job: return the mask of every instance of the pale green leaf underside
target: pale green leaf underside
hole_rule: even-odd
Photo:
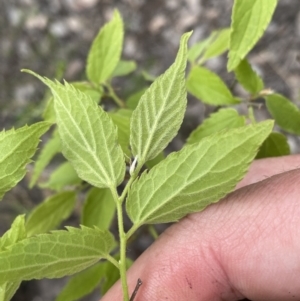
[[[28,217],[26,224],[26,228],[28,236],[47,232],[54,229],[65,219],[70,215],[74,208],[75,204],[75,199],[76,193],[73,191],[65,191],[52,196],[47,199],[36,207],[33,210]]]
[[[61,150],[61,144],[59,136],[57,130],[53,135],[47,142],[44,146],[39,155],[35,163],[33,173],[29,185],[31,189],[36,183],[39,177],[45,168],[50,162],[55,155]]]
[[[273,94],[265,97],[266,101],[267,108],[270,113],[275,120],[276,123],[284,130],[293,134],[300,135],[300,111],[296,105],[291,101],[285,97],[279,94]]]
[[[108,189],[100,189],[94,187],[88,192],[86,200],[85,200],[81,217],[81,223],[86,226],[91,227],[95,226],[100,229],[107,230],[110,226],[115,215],[116,208],[114,199],[110,190]]]
[[[221,109],[217,112],[212,114],[204,120],[202,124],[195,129],[190,135],[187,140],[188,144],[199,142],[203,138],[218,132],[236,128],[241,127],[245,125],[245,117],[238,114],[237,110],[230,108],[225,109]]]
[[[68,231],[55,231],[50,234],[43,234],[25,239],[15,244],[8,250],[0,253],[0,284],[9,281],[14,281],[35,279],[48,278],[57,278],[76,273],[92,265],[102,258],[106,258],[115,245],[114,237],[109,232],[83,227],[80,229],[68,227]]]
[[[127,212],[135,227],[139,226],[146,223],[162,223],[175,221],[190,213],[202,210],[211,203],[216,202],[234,189],[235,185],[240,181],[245,174],[259,147],[271,132],[273,125],[273,121],[266,121],[261,123],[231,130],[225,133],[221,133],[204,138],[198,143],[192,144],[185,147],[179,152],[171,154],[163,161],[151,169],[148,173],[144,172],[139,180],[135,181],[129,193],[127,201]]]
[[[106,24],[103,28],[101,28],[97,36],[94,40],[90,49],[87,60],[87,68],[86,70],[87,78],[91,81],[98,84],[103,83],[111,76],[117,65],[120,59],[122,49],[124,32],[122,19],[118,11],[115,9],[112,20]]]
[[[5,282],[4,284],[0,285],[0,301],[10,301],[13,296],[19,287],[21,283],[21,281],[16,281],[18,282]]]
[[[280,133],[276,132],[272,132],[264,142],[260,148],[260,149],[256,157],[256,159],[272,157],[285,156],[290,154],[290,148],[287,139],[287,137]]]
[[[263,81],[262,80],[258,75],[252,68],[247,59],[243,59],[234,71],[236,78],[238,81],[244,88],[246,90],[254,95],[258,93],[263,89],[264,85]]]
[[[0,132],[0,201],[4,194],[13,187],[23,178],[26,173],[26,165],[30,162],[30,158],[34,155],[41,137],[49,128],[51,124],[44,122],[40,122],[30,126],[25,126],[16,130],[12,129],[8,131],[4,131]]]
[[[186,99],[185,74],[187,55],[187,41],[192,33],[187,33],[182,36],[180,43],[180,47],[174,64],[162,75],[156,79],[142,97],[132,115],[130,130],[131,131],[130,142],[133,156],[138,158],[139,162],[145,162],[155,157],[164,149],[177,133],[183,119],[187,100]]]
[[[4,234],[0,239],[0,251],[4,251],[7,248],[21,240],[25,238],[26,238],[25,220],[25,216],[24,215],[20,215],[15,218],[15,219],[12,224],[10,229],[6,232]],[[0,286],[0,301],[8,301],[12,298],[16,291],[19,287],[21,283],[21,281],[17,281],[15,282],[6,282],[1,285]]]
[[[262,36],[270,21],[277,5],[278,0],[235,0],[234,3],[232,16],[231,33],[229,51],[229,58],[227,66],[228,71],[231,71],[237,67],[240,62],[248,53]]]
[[[190,72],[186,83],[188,92],[205,103],[213,105],[229,105],[239,103],[239,101],[235,98],[233,96],[230,91],[222,80],[218,75],[207,69],[199,66],[194,66]]]
[[[105,263],[99,263],[73,276],[69,281],[55,300],[56,301],[75,301],[79,299],[93,291],[99,284],[101,280],[104,276],[105,268]]]
[[[26,238],[27,235],[25,227],[25,215],[20,215],[15,218],[15,219],[12,224],[10,229],[6,232],[3,235],[0,239],[0,252],[3,251],[15,243],[25,238]]]
[[[54,97],[56,117],[59,133],[62,143],[62,151],[65,157],[70,161],[80,178],[97,187],[102,188],[108,187],[112,189],[123,181],[125,170],[125,165],[123,152],[117,141],[117,129],[105,111],[100,107],[88,96],[67,83],[63,85],[40,76],[31,71],[26,71],[38,78],[51,89]]]

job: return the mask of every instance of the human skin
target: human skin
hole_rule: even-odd
[[[134,301],[193,301],[240,300],[246,298],[252,300],[300,300],[300,168],[300,155],[284,157],[258,160],[253,162],[247,175],[237,186],[238,189],[219,202],[208,206],[204,211],[189,215],[166,230],[135,262],[128,272],[129,292],[133,292],[137,279],[141,278],[143,282]],[[118,282],[100,301],[112,301],[123,300],[120,282]]]

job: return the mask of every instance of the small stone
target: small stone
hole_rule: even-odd
[[[48,21],[48,20],[47,16],[43,15],[44,14],[40,14],[35,16],[34,16],[28,19],[25,24],[25,28],[28,30],[42,30],[46,28]]]
[[[167,23],[167,19],[164,15],[160,14],[161,15],[156,15],[150,22],[148,26],[149,31],[153,34],[157,34]]]

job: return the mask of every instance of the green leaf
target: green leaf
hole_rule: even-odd
[[[6,232],[3,235],[0,239],[0,252],[5,250],[12,245],[19,241],[27,237],[25,226],[25,215],[20,215],[18,216],[17,216],[12,224],[10,229]]]
[[[150,169],[152,168],[160,162],[165,159],[165,157],[164,152],[160,152],[162,153],[159,153],[156,157],[151,160],[147,161],[145,164],[149,170]]]
[[[93,101],[90,97],[76,89],[65,81],[65,85],[44,78],[29,70],[24,70],[40,79],[45,84],[50,88],[54,96],[56,117],[58,126],[59,133],[62,143],[62,151],[65,157],[71,162],[79,177],[94,186],[101,188],[114,188],[123,181],[125,170],[125,165],[123,152],[117,141],[117,130],[114,124],[106,112]]]
[[[143,70],[142,70],[141,74],[145,81],[151,82],[156,81],[154,80],[158,77],[156,77],[148,72],[149,71]]]
[[[254,95],[258,94],[264,87],[264,84],[262,80],[258,75],[252,68],[247,59],[243,59],[234,71],[235,73],[236,78],[241,85],[249,92]]]
[[[47,142],[44,146],[39,155],[35,163],[32,176],[30,182],[29,187],[32,188],[36,183],[42,172],[45,168],[50,162],[55,155],[61,151],[61,144],[59,136],[57,131],[55,131],[52,135],[52,136]]]
[[[230,91],[218,75],[207,69],[199,66],[194,66],[190,72],[186,83],[188,92],[205,103],[212,105],[229,105],[236,104],[240,102],[237,98],[234,98]]]
[[[87,82],[72,82],[71,84],[77,89],[86,94],[94,101],[97,103],[98,103],[102,100],[101,99],[103,93],[103,89],[101,86],[96,89],[91,83]]]
[[[117,127],[118,129],[118,141],[124,153],[129,157],[131,157],[131,152],[129,148],[130,132],[130,119],[133,111],[124,109],[120,109],[114,112],[110,112],[109,115]]]
[[[99,32],[97,36],[94,40],[90,49],[87,60],[87,66],[86,70],[87,78],[92,82],[97,83],[95,84],[103,83],[109,78],[110,78],[118,63],[120,59],[122,50],[123,40],[124,31],[122,18],[117,10],[115,10],[112,20],[105,25]]]
[[[244,176],[259,147],[271,132],[273,125],[273,121],[266,121],[258,124],[247,126],[214,135],[204,138],[198,143],[188,145],[178,152],[170,155],[163,161],[151,169],[148,173],[144,171],[139,180],[134,182],[128,195],[126,207],[129,216],[134,224],[134,229],[145,223],[163,223],[176,221],[190,213],[200,211],[210,204],[216,202],[233,190],[235,186]]]
[[[134,110],[137,106],[141,98],[146,91],[147,89],[148,88],[144,88],[140,90],[129,96],[126,101],[126,104],[128,108]]]
[[[46,106],[42,115],[43,119],[48,122],[50,123],[54,123],[56,122],[55,118],[54,101],[52,95],[46,102]]]
[[[0,301],[10,301],[19,287],[21,283],[22,282],[18,281],[16,282],[5,282],[4,284],[0,285]]]
[[[3,251],[7,248],[21,240],[25,238],[26,238],[25,220],[24,215],[20,215],[18,216],[17,216],[12,224],[11,228],[0,238],[0,251]],[[0,285],[0,301],[9,301],[15,293],[19,286],[21,282],[19,281],[15,281],[17,282],[5,282],[4,284]]]
[[[69,217],[73,210],[75,205],[76,198],[76,193],[73,191],[64,191],[56,194],[48,198],[43,202],[34,208],[34,209],[29,215],[26,224],[26,229],[29,236],[47,232],[51,230],[55,229],[59,226],[62,221]]]
[[[111,233],[97,229],[91,229],[84,226],[80,229],[68,227],[68,231],[54,231],[50,234],[42,234],[25,239],[15,244],[8,250],[0,253],[0,282],[25,280],[47,278],[58,278],[76,273],[92,265],[97,262],[102,258],[107,258],[110,252],[116,244]]]
[[[277,5],[278,0],[263,0],[265,1],[257,0],[235,0],[233,8],[229,52],[229,58],[227,66],[228,71],[231,71],[236,68],[242,59],[245,58],[248,53],[262,36],[270,21]]]
[[[112,75],[112,77],[125,76],[131,73],[136,70],[137,66],[135,62],[136,61],[130,60],[120,60],[117,65]]]
[[[297,106],[288,99],[283,96],[279,94],[273,94],[265,97],[266,101],[267,108],[270,113],[275,120],[276,123],[284,130],[293,134],[300,135],[300,111]]]
[[[189,62],[194,63],[200,55],[202,55],[205,50],[216,37],[217,36],[217,32],[215,31],[213,31],[209,37],[192,45],[188,51],[187,58]]]
[[[90,189],[85,200],[81,217],[81,223],[86,226],[91,227],[95,226],[100,229],[107,230],[111,225],[113,219],[115,215],[116,208],[114,199],[109,189],[100,189],[95,187]]]
[[[205,51],[201,59],[200,58],[201,63],[209,59],[220,55],[226,51],[228,50],[230,34],[231,30],[230,28],[224,28],[224,29],[217,31],[215,37],[208,46]]]
[[[75,275],[71,278],[55,300],[56,301],[74,301],[79,299],[85,296],[90,293],[99,286],[101,280],[104,276],[106,263],[99,263]]]
[[[49,128],[51,124],[44,122],[40,122],[29,126],[25,126],[16,130],[12,129],[8,131],[4,131],[0,132],[0,201],[4,194],[13,187],[23,178],[26,173],[26,165],[31,161],[30,159],[36,151],[40,138]]]
[[[80,178],[78,176],[72,165],[68,162],[64,162],[57,168],[53,171],[48,181],[40,184],[40,187],[44,188],[48,188],[56,191],[60,191],[66,187],[67,186],[72,186],[80,184],[82,182]]]
[[[130,142],[133,156],[138,157],[138,161],[143,163],[156,157],[168,144],[177,133],[183,119],[186,105],[185,73],[187,53],[187,41],[191,34],[190,32],[182,36],[178,53],[174,64],[162,75],[156,79],[142,97],[137,107],[132,114],[130,130]]]
[[[269,136],[264,142],[260,148],[260,149],[256,157],[256,159],[272,157],[276,157],[288,155],[290,154],[290,149],[286,136],[280,133],[276,132],[272,132]]]
[[[202,124],[195,129],[190,135],[186,142],[190,144],[198,142],[205,137],[206,137],[215,133],[230,129],[241,127],[245,125],[246,120],[244,116],[240,116],[236,110],[231,108],[221,109],[217,112],[210,115],[210,117],[204,120]]]

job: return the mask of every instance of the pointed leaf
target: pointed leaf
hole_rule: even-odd
[[[48,181],[40,184],[40,187],[44,188],[48,188],[56,191],[60,191],[67,186],[74,186],[79,184],[82,182],[80,178],[78,176],[72,165],[68,161],[63,163],[57,168],[53,171]]]
[[[25,239],[15,244],[8,250],[0,253],[0,282],[25,280],[47,278],[57,278],[76,273],[92,265],[102,258],[106,258],[115,244],[113,236],[109,232],[83,227],[80,229],[68,227],[68,231],[55,231],[50,234],[43,234]]]
[[[93,42],[88,55],[87,62],[87,66],[86,73],[89,80],[97,84],[105,82],[111,76],[117,65],[120,59],[122,50],[123,40],[124,31],[122,18],[117,10],[115,10],[112,20],[106,24],[103,28],[101,28],[97,36]]]
[[[59,136],[57,131],[55,131],[52,136],[47,142],[44,146],[39,155],[35,163],[33,173],[30,182],[29,187],[32,188],[36,183],[41,174],[45,168],[50,162],[55,155],[61,151],[61,144]]]
[[[226,51],[228,50],[229,43],[229,39],[231,30],[230,28],[225,28],[216,32],[216,36],[210,44],[206,49],[201,59],[200,58],[201,63],[202,63],[211,58],[218,56],[222,54]]]
[[[262,80],[258,75],[252,68],[247,59],[243,59],[234,71],[235,73],[236,78],[238,81],[245,89],[246,90],[254,95],[258,94],[263,88],[264,84]]]
[[[52,196],[48,198],[43,202],[37,206],[33,210],[28,217],[26,224],[26,229],[29,236],[47,232],[56,229],[59,224],[64,220],[69,217],[72,212],[74,208],[76,199],[75,200],[76,194],[74,191],[65,191]]]
[[[0,285],[0,301],[10,301],[19,287],[21,283],[22,282],[18,281],[16,282],[5,282],[4,284]]]
[[[213,105],[228,105],[235,104],[240,102],[238,99],[234,98],[230,91],[220,77],[211,71],[203,67],[195,66],[190,72],[187,81],[187,88],[188,92],[205,103]]]
[[[107,230],[111,225],[113,219],[115,215],[116,208],[114,199],[109,189],[100,189],[95,187],[90,189],[88,193],[87,197],[84,203],[83,211],[81,217],[81,223],[86,226],[91,227],[95,226],[100,229]]]
[[[190,144],[200,142],[201,139],[208,136],[221,131],[232,129],[244,126],[246,120],[244,116],[240,116],[236,110],[231,108],[221,109],[217,112],[212,114],[204,120],[202,124],[195,129],[190,135],[186,142]]]
[[[242,59],[245,58],[248,53],[262,36],[270,21],[277,5],[278,0],[263,0],[265,1],[257,0],[235,0],[234,3],[232,15],[231,33],[229,51],[229,58],[227,68],[229,72],[236,68]]]
[[[265,97],[268,110],[274,119],[277,124],[284,130],[293,134],[300,135],[300,111],[297,106],[288,99],[283,96],[279,94],[273,94]]]
[[[127,75],[136,70],[137,66],[135,62],[136,61],[130,60],[120,60],[117,65],[114,71],[113,72],[112,77],[124,76]]]
[[[62,143],[62,150],[65,157],[70,161],[80,178],[97,187],[102,188],[108,187],[114,188],[123,181],[125,170],[125,165],[123,152],[117,141],[117,129],[105,111],[100,107],[88,96],[67,83],[63,85],[40,76],[31,71],[27,70],[27,72],[37,77],[50,88],[54,96],[56,117],[58,126],[59,133]]]
[[[209,37],[192,45],[188,51],[188,53],[187,58],[189,62],[194,63],[196,63],[195,62],[199,56],[201,56],[205,50],[212,42],[216,38],[217,34],[216,30],[215,32],[214,30]]]
[[[182,36],[178,53],[174,64],[162,75],[156,79],[142,97],[132,115],[130,128],[131,132],[130,142],[133,156],[138,157],[138,161],[143,163],[154,158],[164,149],[177,133],[183,119],[186,105],[185,71],[187,55],[187,41],[191,34],[190,32]]]
[[[260,148],[260,149],[256,157],[256,159],[272,157],[276,157],[288,155],[290,154],[290,149],[286,136],[280,133],[276,132],[272,132],[269,136],[264,142]]]
[[[75,275],[71,278],[55,300],[56,301],[76,301],[90,293],[99,286],[100,282],[103,278],[105,273],[105,263],[99,263]]]
[[[198,143],[192,144],[185,147],[179,152],[171,154],[163,161],[151,169],[148,173],[144,172],[139,180],[135,181],[132,186],[127,199],[127,211],[130,218],[136,228],[145,223],[163,223],[175,221],[190,213],[203,210],[206,206],[219,200],[234,189],[235,185],[243,178],[260,145],[271,132],[273,125],[273,121],[267,121],[261,123],[232,130],[204,138]]]
[[[24,215],[20,215],[18,216],[17,216],[12,224],[10,229],[0,238],[0,251],[4,251],[7,248],[21,240],[25,238],[26,238],[25,220]],[[5,282],[4,284],[0,285],[0,301],[9,301],[13,296],[18,288],[19,288],[21,281],[18,281],[14,282]]]
[[[23,178],[26,173],[26,169],[25,168],[36,151],[40,138],[49,128],[51,124],[44,122],[40,122],[29,126],[25,126],[16,130],[12,129],[8,131],[4,131],[0,132],[0,201],[4,194],[13,187]]]
[[[20,215],[18,216],[17,216],[12,224],[10,229],[6,232],[3,235],[0,239],[0,252],[5,250],[12,245],[23,239],[27,237],[25,226],[25,217],[24,215]]]

